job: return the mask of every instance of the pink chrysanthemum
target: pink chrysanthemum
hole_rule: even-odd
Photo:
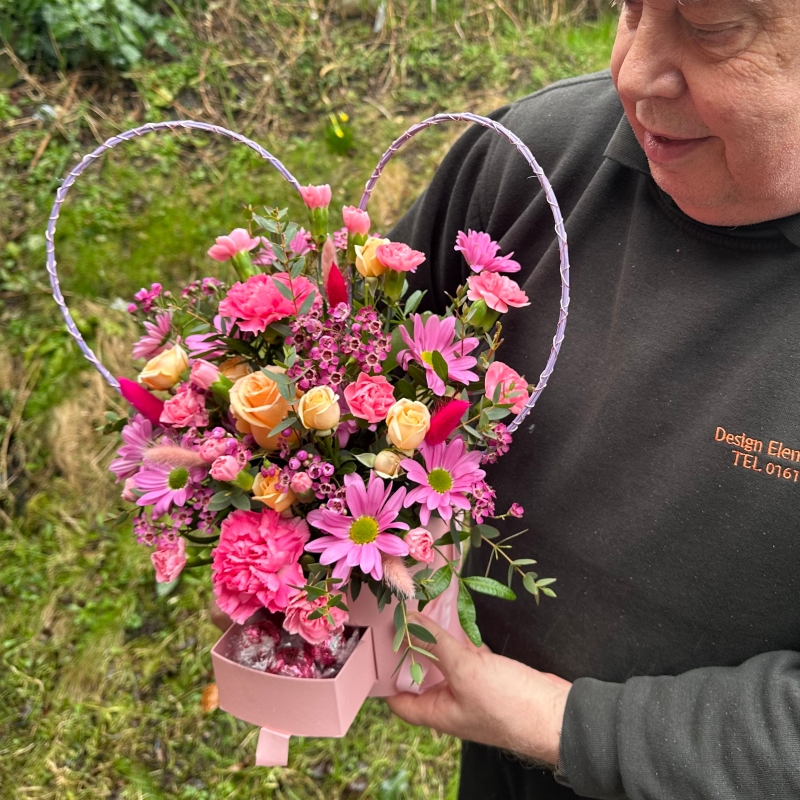
[[[152,518],[157,519],[164,515],[172,505],[184,506],[194,487],[205,476],[205,468],[187,468],[183,466],[175,467],[149,462],[135,475],[135,484],[137,489],[144,493],[137,500],[137,505],[144,506],[153,505]]]
[[[273,612],[285,611],[290,601],[300,591],[296,588],[306,582],[299,561],[309,536],[308,526],[301,517],[285,517],[270,508],[259,512],[236,510],[221,523],[219,544],[213,553],[212,580],[219,607],[236,622],[242,623],[257,610],[264,607]]]
[[[168,347],[168,342],[172,321],[172,312],[165,312],[157,315],[154,322],[144,321],[146,334],[133,345],[133,359],[149,358],[162,352]]]
[[[474,302],[483,300],[490,309],[503,313],[507,312],[510,307],[520,308],[530,305],[528,298],[515,281],[501,274],[485,271],[480,274],[469,277],[467,281],[469,287],[467,296],[469,300]]]
[[[321,553],[320,563],[327,565],[336,562],[332,575],[343,583],[347,581],[353,567],[358,567],[379,581],[383,575],[382,558],[381,553],[398,556],[408,555],[408,547],[397,535],[384,532],[390,530],[408,530],[408,525],[396,519],[407,493],[404,487],[391,494],[391,482],[385,490],[383,480],[371,471],[368,486],[356,473],[345,476],[345,499],[350,515],[336,513],[326,508],[313,510],[308,515],[308,522],[313,526],[329,534],[307,544],[305,549],[310,552]]]
[[[409,507],[415,503],[420,503],[420,520],[423,525],[428,525],[432,512],[437,511],[444,521],[449,521],[452,517],[454,508],[470,510],[470,502],[467,497],[476,481],[482,480],[486,472],[478,467],[482,454],[478,451],[466,452],[463,438],[457,437],[447,444],[428,445],[423,443],[419,451],[423,457],[424,467],[412,458],[401,461],[401,467],[406,470],[408,479],[421,485],[409,492],[405,499],[404,506]]]
[[[145,452],[153,443],[153,423],[140,414],[136,414],[122,430],[121,435],[124,445],[117,450],[117,458],[110,463],[109,470],[116,474],[118,482],[135,474],[143,462]]]
[[[425,368],[428,387],[439,397],[445,394],[445,384],[435,371],[433,365],[433,352],[438,351],[444,359],[448,368],[448,378],[453,381],[467,384],[478,380],[478,375],[470,369],[478,363],[475,357],[466,355],[478,346],[479,340],[473,336],[454,341],[456,321],[454,317],[446,317],[442,319],[433,314],[425,323],[418,313],[414,317],[414,334],[412,339],[403,325],[399,328],[401,336],[409,349],[399,351],[397,358],[398,362],[405,370],[412,358]]]

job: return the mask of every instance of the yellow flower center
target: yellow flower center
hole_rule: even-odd
[[[437,493],[442,494],[451,489],[453,484],[452,476],[450,474],[447,470],[440,468],[436,468],[429,473],[428,478],[429,486],[434,489]]]
[[[178,490],[184,488],[188,482],[189,476],[188,470],[184,467],[179,467],[171,470],[168,476],[168,485],[171,490]]]
[[[352,524],[349,531],[349,538],[357,544],[361,545],[373,542],[376,538],[379,532],[379,528],[376,520],[372,517],[366,516],[362,516],[355,520]]]

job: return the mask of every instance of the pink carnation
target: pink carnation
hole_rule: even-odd
[[[201,389],[208,390],[213,383],[218,379],[220,373],[218,367],[202,359],[196,359],[192,364],[190,376],[190,382]]]
[[[216,438],[212,437],[202,441],[199,447],[199,454],[206,463],[212,463],[221,456],[228,454],[229,450],[235,451],[236,448],[230,447],[230,443],[235,442],[233,438]]]
[[[215,459],[211,467],[210,473],[212,478],[218,481],[229,482],[234,480],[242,469],[242,465],[236,455],[222,455]]]
[[[310,644],[321,644],[328,640],[332,632],[345,624],[348,619],[348,613],[340,608],[332,607],[329,612],[334,622],[334,626],[330,624],[325,616],[309,620],[309,616],[313,611],[326,605],[325,597],[320,597],[310,602],[305,592],[300,592],[289,601],[283,625],[284,630],[292,634],[298,634]]]
[[[300,193],[305,205],[310,209],[312,209],[329,206],[332,195],[330,185],[326,184],[317,186],[311,185],[300,187]]]
[[[219,543],[213,554],[212,578],[218,606],[236,622],[242,623],[260,608],[265,607],[273,612],[285,611],[289,602],[298,592],[293,586],[301,586],[306,582],[298,561],[309,538],[308,526],[301,517],[283,518],[280,513],[269,509],[259,512],[236,510],[222,522]]]
[[[435,554],[433,548],[433,538],[430,532],[424,528],[415,528],[407,533],[404,539],[409,548],[409,556],[419,562],[426,563],[430,563],[434,560]]]
[[[395,400],[392,386],[384,376],[373,376],[360,372],[356,381],[348,385],[344,390],[344,395],[351,413],[356,417],[367,420],[370,424],[374,424],[384,420]]]
[[[493,272],[486,271],[468,278],[468,299],[473,302],[483,300],[490,309],[503,313],[507,312],[510,307],[520,308],[530,305],[527,295],[522,291],[517,283],[504,275]]]
[[[165,402],[159,418],[160,423],[180,428],[189,427],[204,427],[209,425],[209,416],[205,406],[205,398],[185,385],[180,392]]]
[[[157,550],[151,554],[151,560],[155,569],[157,582],[166,583],[174,581],[182,571],[186,563],[186,540],[180,536],[174,544],[159,543]]]
[[[370,224],[370,219],[368,213],[356,207],[350,206],[345,206],[342,210],[343,219],[348,233],[364,235],[369,232]]]
[[[249,278],[244,283],[238,282],[229,290],[226,297],[220,302],[219,311],[222,316],[236,321],[240,329],[257,333],[263,332],[270,324],[294,314],[311,292],[315,291],[314,285],[305,277],[300,276],[291,281],[287,273],[280,273],[273,276],[258,274]],[[277,282],[293,289],[295,301],[285,298],[276,287]]]
[[[239,252],[244,252],[252,250],[261,243],[260,237],[252,238],[246,230],[242,228],[236,228],[228,236],[221,236],[216,238],[216,244],[208,250],[208,255],[215,260],[223,262],[231,258]]]
[[[415,272],[417,267],[425,261],[425,256],[422,252],[414,250],[406,244],[397,242],[391,242],[377,247],[375,252],[378,260],[383,266],[395,271],[402,272]]]
[[[489,400],[493,399],[497,386],[501,385],[499,402],[504,404],[513,403],[511,410],[514,414],[520,414],[529,398],[529,394],[527,390],[527,383],[524,378],[508,365],[500,361],[494,361],[488,368],[485,378],[485,388],[486,396]]]

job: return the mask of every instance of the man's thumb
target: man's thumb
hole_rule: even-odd
[[[462,661],[466,648],[453,636],[433,620],[420,613],[411,613],[409,617],[409,626],[413,641],[415,645],[425,650],[437,661],[437,665],[446,678],[458,665]],[[428,634],[423,636],[423,632],[420,627]],[[435,643],[428,640],[435,639]]]

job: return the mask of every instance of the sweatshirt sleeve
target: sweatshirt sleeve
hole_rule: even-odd
[[[771,798],[775,800],[796,800],[800,795],[800,653],[781,651],[756,656],[738,667],[701,668],[677,676],[635,677],[620,685],[583,677],[575,682],[568,698],[562,733],[559,768],[579,796],[607,800],[628,798],[632,800],[727,800],[731,798]]]
[[[415,273],[407,275],[411,291],[418,289],[427,292],[421,308],[442,314],[445,304],[445,293],[453,293],[458,285],[464,282],[468,269],[460,252],[454,250],[457,233],[468,229],[485,230],[491,193],[482,189],[489,157],[498,135],[487,129],[476,125],[470,125],[446,155],[428,187],[388,235],[394,241],[400,241],[426,254],[426,260]],[[504,107],[487,116],[502,123],[510,107]]]

